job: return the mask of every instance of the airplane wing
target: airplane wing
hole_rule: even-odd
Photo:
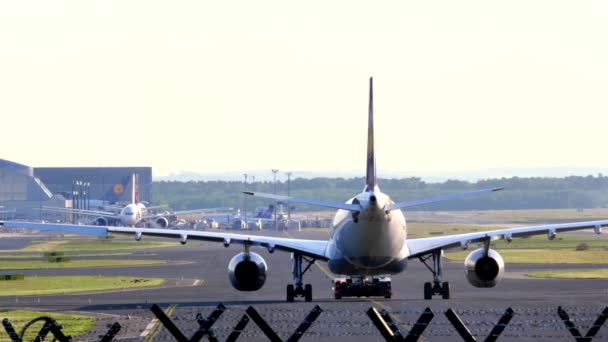
[[[77,209],[67,208],[53,207],[43,206],[40,208],[35,208],[43,211],[56,212],[67,213],[71,213],[83,215],[95,216],[112,217],[117,217],[118,215],[116,213],[104,211],[89,210],[83,209]]]
[[[344,203],[327,201],[311,199],[291,197],[287,196],[256,192],[242,192],[245,194],[257,197],[272,199],[282,201],[298,203],[314,205],[331,208],[338,209],[353,211],[359,211],[363,209],[360,205]]]
[[[62,224],[40,223],[13,221],[4,221],[1,225],[7,228],[19,228],[79,234],[105,237],[110,233],[132,235],[137,239],[144,235],[179,239],[183,241],[187,240],[196,240],[218,242],[222,243],[226,246],[233,244],[246,244],[252,246],[259,246],[264,247],[270,250],[282,250],[288,252],[296,252],[304,255],[323,260],[328,260],[326,253],[326,249],[328,244],[328,240],[310,240],[262,236],[188,230],[175,230],[144,228],[116,227]]]
[[[407,239],[406,242],[410,252],[409,258],[413,258],[421,256],[437,250],[458,247],[466,248],[469,244],[483,242],[489,240],[491,241],[503,239],[509,241],[513,238],[518,237],[523,237],[535,235],[547,234],[550,239],[554,238],[558,232],[566,232],[593,228],[596,234],[600,234],[603,226],[608,226],[608,220],[603,220],[599,221],[591,221],[543,225],[512,228],[481,232],[468,233],[455,235],[423,238]]]
[[[389,211],[439,202],[475,196],[503,190],[505,188],[491,188],[462,193],[454,194],[443,196],[389,204],[384,210]],[[277,195],[265,193],[251,192],[244,192],[244,194],[265,198],[283,201],[308,204],[331,208],[353,211],[358,211],[363,210],[361,206],[356,204],[352,204],[326,201],[302,198],[290,197],[281,195]]]
[[[387,206],[384,210],[388,211],[423,205],[433,203],[469,197],[490,193],[502,190],[505,188],[491,188],[489,189],[485,189],[462,193],[454,194],[431,198],[421,199],[410,201],[394,203]]]

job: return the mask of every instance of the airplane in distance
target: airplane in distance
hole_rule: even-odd
[[[138,183],[138,175],[134,174],[131,177],[132,186],[131,203],[124,206],[104,206],[119,211],[117,212],[97,210],[75,209],[43,206],[40,209],[44,211],[76,214],[78,215],[94,217],[94,224],[100,226],[106,226],[111,223],[118,223],[124,226],[134,226],[142,224],[148,224],[158,228],[166,228],[173,224],[180,223],[179,216],[195,214],[211,211],[226,210],[230,208],[216,208],[198,209],[178,211],[168,211],[161,213],[153,213],[149,211],[153,209],[165,207],[165,205],[148,207],[143,203],[139,201]],[[127,184],[122,184],[123,188]]]
[[[255,214],[250,215],[244,214],[238,209],[236,213],[232,214],[216,214],[206,215],[202,218],[209,222],[213,222],[217,223],[217,228],[248,229],[262,230],[266,224],[273,224],[278,221],[284,221],[285,217],[284,213],[277,213],[278,220],[273,219],[274,205],[271,204],[266,207],[260,207],[255,209]]]
[[[256,246],[264,248],[271,254],[277,250],[292,253],[292,271],[294,283],[286,285],[286,300],[291,303],[297,297],[303,297],[306,302],[312,301],[312,286],[303,282],[304,275],[315,261],[324,261],[333,274],[354,278],[365,276],[379,277],[404,272],[409,262],[416,259],[427,265],[433,280],[424,284],[424,299],[430,299],[437,294],[444,299],[450,299],[450,288],[444,277],[442,262],[443,250],[457,248],[467,249],[473,244],[482,244],[470,253],[464,263],[465,277],[471,285],[480,288],[494,287],[501,279],[505,270],[505,263],[498,252],[490,248],[490,242],[501,239],[510,242],[513,238],[545,234],[550,240],[555,238],[557,233],[591,228],[599,235],[603,226],[608,226],[608,220],[553,224],[512,228],[489,231],[421,238],[408,238],[406,222],[402,209],[433,203],[492,193],[502,189],[495,188],[409,201],[397,202],[381,191],[377,183],[374,142],[373,82],[370,77],[366,170],[366,182],[362,191],[344,203],[253,192],[245,192],[249,195],[288,202],[308,204],[337,209],[328,240],[313,240],[217,232],[186,230],[179,231],[148,228],[85,226],[5,221],[4,226],[11,228],[23,228],[102,236],[106,236],[110,233],[133,235],[137,241],[144,235],[176,238],[184,245],[188,239],[220,242],[226,247],[236,244],[243,245],[243,251],[235,255],[228,263],[228,276],[233,288],[242,291],[255,291],[260,289],[266,281],[268,267],[261,255],[252,251],[251,247]]]

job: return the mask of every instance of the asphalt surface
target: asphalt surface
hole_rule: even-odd
[[[27,297],[0,297],[0,307],[5,308],[36,309],[63,312],[77,312],[95,315],[99,323],[91,332],[78,340],[97,341],[111,323],[118,322],[124,327],[114,340],[139,341],[145,339],[141,335],[149,327],[154,316],[149,309],[153,303],[171,311],[171,317],[186,336],[191,336],[197,329],[196,314],[209,315],[220,302],[228,308],[212,328],[220,340],[225,339],[249,306],[253,306],[282,339],[286,339],[317,304],[323,311],[301,340],[333,341],[343,338],[365,341],[381,341],[382,337],[365,313],[371,307],[388,311],[404,331],[408,331],[427,306],[436,314],[423,334],[424,339],[430,341],[462,341],[444,314],[448,308],[453,308],[477,339],[484,339],[509,306],[515,311],[515,315],[501,336],[500,341],[573,341],[572,337],[557,314],[558,305],[563,307],[584,335],[608,303],[608,280],[555,280],[526,278],[525,273],[531,270],[597,268],[606,266],[572,265],[507,265],[506,277],[497,287],[490,289],[479,289],[467,284],[461,263],[445,262],[444,277],[451,285],[451,300],[423,300],[423,283],[432,280],[432,275],[418,260],[412,260],[406,272],[392,277],[393,298],[349,298],[336,301],[333,297],[330,280],[325,263],[319,261],[305,276],[304,281],[313,285],[313,302],[285,303],[285,286],[292,282],[290,255],[278,251],[272,254],[263,249],[254,249],[268,262],[269,272],[265,286],[257,292],[240,292],[233,289],[227,277],[227,265],[232,256],[242,251],[242,246],[234,245],[227,248],[215,243],[203,243],[195,247],[185,248],[176,243],[176,248],[135,251],[128,258],[150,258],[170,261],[167,265],[138,267],[19,271],[27,276],[62,275],[92,275],[154,277],[163,277],[167,279],[166,285],[160,288],[133,290],[117,290],[113,292]],[[0,238],[0,249],[18,249],[28,245],[33,238],[14,238]],[[242,340],[266,341],[266,337],[252,321],[242,333]],[[147,330],[153,341],[174,340],[165,328]],[[325,239],[329,236],[324,233],[305,233],[289,232],[292,237]],[[597,341],[608,341],[608,328],[605,324],[596,337]],[[266,231],[268,235],[284,234]]]

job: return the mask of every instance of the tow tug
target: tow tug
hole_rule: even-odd
[[[335,299],[340,299],[344,297],[364,297],[377,296],[387,298],[391,298],[392,294],[391,283],[391,278],[387,277],[377,277],[356,276],[335,278],[333,282],[333,290]]]

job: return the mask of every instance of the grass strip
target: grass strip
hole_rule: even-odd
[[[29,322],[34,319],[43,316],[50,317],[56,320],[59,324],[63,326],[62,331],[66,336],[78,337],[85,334],[95,326],[95,318],[81,315],[72,315],[49,312],[42,312],[18,310],[1,310],[0,315],[1,319],[8,318],[18,334],[22,328]],[[44,322],[37,322],[29,327],[22,341],[34,341]],[[0,329],[0,341],[12,341],[4,329]]]
[[[0,296],[24,296],[45,295],[86,292],[118,290],[159,286],[164,283],[164,279],[160,278],[111,277],[95,276],[50,276],[48,277],[27,277],[23,280],[15,281],[4,281],[0,290]]]
[[[95,268],[118,267],[143,266],[147,266],[164,264],[167,262],[163,260],[149,260],[105,259],[96,259],[92,260],[74,260],[62,263],[51,263],[47,261],[34,260],[30,261],[0,261],[0,270],[20,270],[43,269],[61,269],[84,268]]]
[[[97,240],[71,240],[67,241],[63,240],[54,240],[28,246],[19,251],[24,252],[40,252],[59,251],[68,252],[91,251],[103,251],[126,250],[142,249],[163,248],[167,248],[180,246],[179,241],[172,242],[152,241],[117,241],[113,239],[99,239]]]
[[[529,264],[608,264],[608,250],[592,249],[583,251],[565,250],[537,249],[524,249],[520,250],[498,250],[506,263]],[[454,261],[463,261],[472,250],[464,251],[444,254],[447,260]]]
[[[526,275],[534,278],[547,278],[570,279],[608,279],[608,269],[587,269],[585,270],[559,270],[551,271],[531,272]]]
[[[124,252],[113,252],[108,253],[66,253],[65,256],[70,257],[97,257],[118,256],[126,256],[131,255],[134,253]],[[30,259],[43,258],[40,253],[33,253],[27,252],[30,254],[12,255],[4,255],[0,254],[0,259]]]

